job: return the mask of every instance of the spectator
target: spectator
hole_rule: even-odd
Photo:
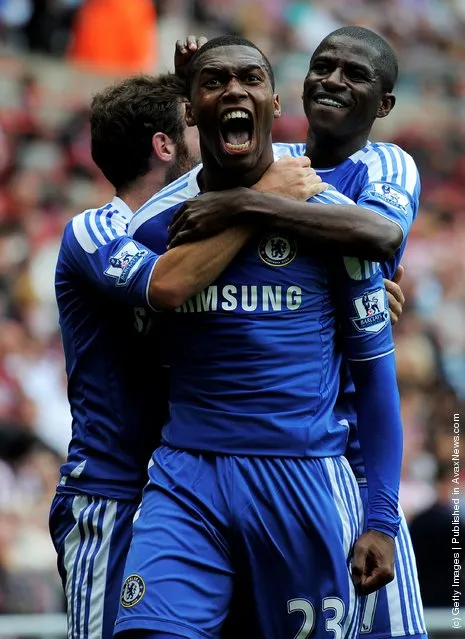
[[[145,71],[152,71],[156,66],[155,42],[156,30],[156,12],[151,0],[92,0],[87,0],[77,13],[73,29],[69,52],[69,60],[89,66],[93,71],[115,73],[121,75]]]
[[[414,518],[411,523],[410,531],[415,553],[423,602],[425,607],[451,607],[451,603],[453,575],[453,552],[451,548],[452,522],[452,489],[454,485],[451,481],[451,464],[440,464],[437,473],[437,498],[434,504]],[[459,530],[458,539],[464,539],[465,527],[463,520],[455,524]],[[462,573],[455,590],[463,592],[465,585],[465,580]]]

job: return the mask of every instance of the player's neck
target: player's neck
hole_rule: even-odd
[[[309,130],[306,146],[306,154],[311,160],[313,168],[320,169],[337,166],[353,154],[365,146],[369,136],[364,132],[356,136],[351,135],[346,138],[335,138],[327,135],[323,136],[317,136]]]
[[[259,181],[268,168],[273,162],[273,150],[271,145],[266,149],[255,166],[249,171],[239,170],[235,171],[230,168],[226,169],[220,166],[214,158],[207,153],[202,155],[203,168],[202,175],[202,186],[204,191],[211,191],[226,190],[238,187],[251,187]]]
[[[133,213],[137,211],[144,203],[165,186],[165,173],[162,171],[151,171],[136,180],[128,187],[118,190],[116,194],[119,197],[126,203]]]

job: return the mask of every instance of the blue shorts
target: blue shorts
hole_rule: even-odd
[[[362,618],[359,639],[389,639],[395,637],[409,637],[418,639],[427,637],[415,558],[405,516],[399,507],[401,522],[396,542],[395,579],[385,587],[363,599]],[[368,491],[366,483],[360,483],[360,492],[364,508],[368,501]]]
[[[52,540],[58,555],[58,568],[62,581],[67,603],[68,636],[74,639],[108,639],[112,637],[121,589],[123,570],[132,535],[132,522],[137,508],[137,504],[79,495],[56,494],[52,503],[49,522]]]
[[[144,491],[141,509],[135,519],[133,539],[128,557],[115,633],[138,629],[176,634],[189,639],[217,639],[230,608],[233,588],[238,599],[249,602],[254,637],[272,639],[310,635],[321,636],[333,628],[348,639],[356,639],[360,618],[360,598],[355,595],[350,575],[350,557],[353,544],[361,532],[362,510],[357,484],[345,458],[305,459],[223,456],[175,450],[165,446],[156,451],[149,472],[150,480]]]

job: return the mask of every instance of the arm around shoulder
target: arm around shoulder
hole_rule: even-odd
[[[306,202],[289,199],[281,196],[264,193],[260,194],[261,198],[256,196],[254,201],[255,211],[269,223],[305,238],[309,242],[333,251],[341,255],[350,254],[365,259],[382,262],[391,258],[403,240],[402,230],[397,224],[366,207],[355,205],[346,199],[347,203],[327,202],[323,200],[332,196],[333,191],[329,191],[313,198]]]

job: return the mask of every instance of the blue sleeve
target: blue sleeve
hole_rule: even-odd
[[[90,286],[94,287],[111,298],[130,305],[145,307],[149,306],[148,295],[150,280],[156,262],[159,256],[126,235],[122,235],[103,243],[89,240],[89,236],[82,232],[80,228],[81,220],[79,216],[71,221],[66,227],[62,244],[62,254],[67,263],[67,268],[71,270],[75,276]]]
[[[143,215],[136,213],[129,226],[128,232],[134,239],[160,254],[165,253],[167,249],[168,233],[169,226],[175,213],[181,205],[178,204],[162,211],[148,209],[143,211]]]
[[[366,179],[356,203],[372,210],[396,223],[401,229],[405,241],[418,212],[420,192],[420,180],[418,170],[412,157],[394,144],[375,144],[367,166]]]
[[[367,515],[367,528],[382,532],[394,537],[397,533],[399,524],[398,500],[402,455],[402,431],[399,394],[397,386],[394,350],[387,298],[380,269],[377,263],[362,261],[355,258],[344,258],[344,263],[338,274],[337,294],[345,356],[348,361],[355,388],[355,404],[359,437],[367,475],[369,501]]]

